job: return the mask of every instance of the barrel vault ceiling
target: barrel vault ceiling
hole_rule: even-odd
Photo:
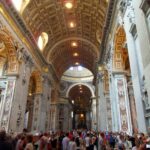
[[[99,58],[99,49],[101,41],[102,33],[105,21],[107,10],[108,4],[107,0],[70,0],[74,3],[72,9],[67,9],[64,5],[67,0],[30,0],[22,15],[23,19],[24,19],[26,24],[36,39],[42,32],[46,32],[48,35],[48,42],[42,53],[49,64],[53,65],[58,77],[61,77],[64,72],[71,66],[75,66],[78,61],[78,64],[83,66],[90,70],[94,75],[95,73],[96,63]],[[72,21],[75,27],[71,28],[68,24]],[[71,46],[72,42],[76,42],[78,46],[74,47]],[[78,53],[78,56],[74,56],[74,53]]]

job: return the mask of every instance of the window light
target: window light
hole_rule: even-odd
[[[14,6],[19,13],[22,13],[30,1],[31,0],[12,0],[12,2]]]
[[[43,50],[46,45],[48,41],[48,37],[47,33],[43,32],[42,32],[38,39],[38,46],[40,50]]]
[[[83,67],[82,66],[78,66],[78,71],[82,71],[83,69]]]
[[[73,70],[75,68],[71,67],[70,66],[69,70]]]

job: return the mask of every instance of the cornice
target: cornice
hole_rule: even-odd
[[[110,1],[107,13],[105,24],[103,31],[102,38],[102,40],[100,48],[100,57],[99,64],[103,64],[105,52],[105,48],[106,44],[109,34],[110,29],[112,24],[114,13],[116,10],[115,10],[118,0],[110,0]]]

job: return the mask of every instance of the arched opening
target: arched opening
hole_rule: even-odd
[[[80,65],[71,65],[63,74],[60,81],[59,87],[59,91],[57,97],[53,98],[55,101],[52,101],[51,112],[52,117],[53,115],[57,110],[58,120],[58,129],[60,130],[67,131],[68,129],[72,130],[74,128],[86,128],[90,129],[91,125],[91,121],[92,103],[92,97],[95,97],[93,85],[93,79],[94,77],[92,72],[88,69]],[[58,108],[57,109],[53,108],[56,101],[58,104]],[[56,92],[56,90],[53,90],[53,94],[52,95],[54,96]],[[80,90],[78,89],[79,85],[81,90],[77,92],[76,89]],[[75,109],[79,106],[79,111]],[[87,107],[86,108],[86,109],[83,108]],[[76,95],[77,97],[74,96]]]
[[[30,78],[28,90],[27,102],[26,106],[25,119],[24,124],[24,128],[25,128],[29,131],[31,131],[36,130],[34,126],[35,121],[36,123],[37,118],[36,117],[38,116],[36,116],[38,112],[37,113],[38,109],[39,108],[34,107],[38,105],[38,103],[34,101],[34,100],[36,96],[36,94],[38,94],[42,93],[41,77],[39,72],[38,71],[34,71],[31,76]]]
[[[91,127],[91,111],[92,107],[91,109],[92,101],[92,93],[88,87],[82,84],[79,84],[74,86],[70,89],[69,94],[69,101],[72,107],[72,113],[71,111],[72,119],[72,125],[73,129],[82,129],[80,128],[88,129],[86,128],[90,129]]]
[[[28,94],[26,107],[25,118],[25,128],[29,131],[33,130],[32,129],[33,114],[34,100],[34,96],[36,88],[36,82],[34,77],[32,75],[30,78],[29,85]]]

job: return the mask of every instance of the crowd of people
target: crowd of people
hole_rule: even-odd
[[[58,132],[54,133],[55,132],[46,133],[42,134],[42,133],[29,134],[25,129],[23,133],[15,134],[14,133],[8,134],[3,130],[1,130],[0,133],[0,150],[116,150],[143,150],[150,149],[150,138],[142,133],[138,134],[133,135],[135,136],[130,136],[124,133],[101,132],[97,132],[88,130],[74,130],[67,133],[62,132]]]

